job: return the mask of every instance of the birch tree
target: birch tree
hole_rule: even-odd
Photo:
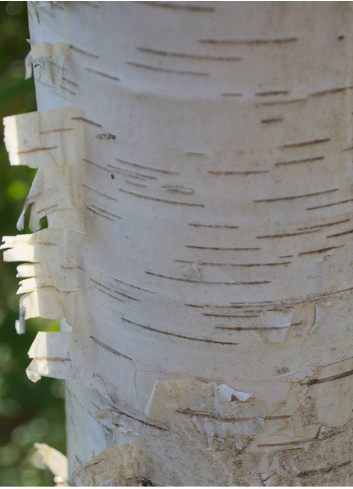
[[[67,434],[70,481],[77,485],[350,485],[352,481],[352,270],[352,92],[352,2],[43,2],[29,3],[31,51],[27,59],[28,77],[33,66],[39,112],[6,118],[6,143],[12,163],[39,168],[24,209],[30,205],[32,234],[5,238],[5,259],[27,262],[19,266],[21,285],[19,332],[23,332],[25,319],[35,316],[62,319],[62,332],[39,333],[29,352],[32,361],[26,373],[34,382],[44,375],[66,379]],[[48,228],[38,231],[43,216],[48,217]]]

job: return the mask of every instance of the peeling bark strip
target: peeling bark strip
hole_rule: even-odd
[[[32,231],[38,231],[30,235],[20,235],[14,238],[5,237],[2,249],[9,248],[4,254],[4,259],[11,261],[30,261],[34,265],[26,269],[19,265],[20,277],[32,277],[21,281],[18,293],[25,294],[20,298],[21,316],[20,321],[37,316],[59,319],[65,316],[72,325],[76,322],[77,310],[81,303],[79,279],[81,271],[80,249],[84,235],[82,218],[83,208],[82,194],[72,192],[71,187],[79,189],[83,175],[82,158],[84,147],[83,133],[79,123],[72,123],[75,117],[82,117],[82,109],[54,109],[39,113],[32,113],[5,118],[5,142],[12,165],[24,164],[33,168],[38,168],[37,173],[18,224],[19,229],[23,228],[26,207],[31,203],[30,226]],[[36,381],[43,375],[65,378],[71,378],[69,367],[59,366],[55,363],[71,362],[71,356],[66,354],[56,355],[55,351],[59,348],[69,349],[67,342],[69,337],[63,333],[39,333],[29,353],[34,359],[26,371],[30,379]],[[49,227],[38,232],[40,218],[48,216]],[[50,353],[49,344],[53,345],[54,351]],[[32,352],[39,348],[42,354]],[[60,345],[64,337],[66,342]],[[70,154],[65,150],[70,147]],[[67,270],[63,276],[62,269]]]
[[[31,381],[36,382],[43,376],[49,376],[61,379],[68,379],[72,378],[71,338],[71,332],[54,332],[50,333],[44,332],[39,332],[29,350],[28,355],[32,360],[26,371],[28,377]]]
[[[25,318],[37,315],[66,319],[59,334],[39,333],[29,352],[32,361],[26,373],[34,381],[44,374],[67,379],[67,428],[70,483],[78,485],[243,486],[352,485],[353,394],[352,380],[352,228],[350,208],[353,201],[350,121],[352,64],[349,40],[353,7],[351,3],[311,2],[305,10],[297,2],[161,2],[29,2],[31,49],[27,70],[32,56],[39,112],[8,119],[14,127],[7,139],[12,163],[40,167],[24,207],[32,206],[30,225],[35,233],[6,239],[5,259],[24,261],[18,268],[22,298],[17,331],[23,333]],[[48,228],[37,232],[43,216],[48,216]],[[24,211],[17,226],[26,225]]]
[[[26,67],[26,79],[31,77],[32,73],[32,63],[34,77],[37,83],[42,84],[49,87],[59,95],[65,98],[74,99],[78,91],[79,85],[71,79],[72,75],[68,62],[70,49],[70,45],[62,42],[53,43],[45,42],[36,43],[32,40],[28,40],[31,45],[31,51],[27,56],[25,61]],[[66,87],[67,83],[71,87]]]

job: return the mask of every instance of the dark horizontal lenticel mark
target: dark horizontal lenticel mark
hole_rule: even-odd
[[[197,41],[204,44],[225,45],[255,45],[278,44],[283,44],[297,42],[299,38],[293,37],[285,38],[263,39],[237,40],[231,39],[200,39]]]
[[[299,253],[298,256],[314,254],[321,253],[335,249],[343,247],[345,245],[342,245],[338,246],[334,246],[320,249],[308,251],[302,252]]]
[[[132,360],[132,358],[120,352],[109,345],[108,345],[95,337],[90,335],[90,337],[94,342],[108,351],[116,355],[120,356],[129,360]]]
[[[155,7],[172,9],[173,10],[182,10],[194,12],[208,12],[210,13],[215,11],[215,8],[211,6],[196,5],[190,4],[185,4],[181,5],[176,2],[168,3],[170,2],[165,2],[143,1],[139,2],[139,3],[150,6]]]
[[[85,70],[91,73],[93,73],[106,78],[116,81],[120,81],[120,78],[117,77],[100,71],[95,70],[91,68],[85,68]]]
[[[328,138],[321,138],[323,139],[318,139],[306,141],[299,142],[293,143],[288,143],[281,146],[278,148],[281,149],[292,148],[305,146],[319,144],[328,142],[332,139]]]
[[[323,156],[313,156],[315,157],[305,158],[301,159],[284,161],[277,162],[276,161],[275,166],[289,165],[292,165],[306,163],[310,163],[323,160],[326,158]]]
[[[87,119],[83,117],[73,117],[70,119],[85,122],[90,125],[92,125],[96,127],[100,128],[104,127],[102,125],[91,120]]]
[[[156,333],[161,334],[172,336],[179,338],[188,340],[192,341],[196,341],[210,343],[225,345],[238,345],[238,343],[232,342],[225,342],[219,341],[200,338],[191,337],[183,335],[181,335],[169,332],[150,327],[150,326],[140,324],[123,317],[122,316],[122,320],[128,323],[139,327]]]
[[[50,147],[45,147],[33,148],[28,150],[24,150],[17,152],[18,155],[25,154],[36,153],[34,152],[48,151],[56,149],[59,146],[52,146]]]
[[[168,204],[185,206],[194,207],[204,207],[204,205],[202,204],[183,202],[175,201],[148,196],[139,194],[120,188],[119,187],[119,191],[131,195],[135,197],[144,199]]]
[[[229,62],[236,61],[240,61],[244,58],[240,57],[222,56],[203,55],[201,54],[182,53],[172,52],[147,48],[137,47],[136,49],[141,52],[154,55],[166,56],[182,58],[189,59],[214,61],[225,61]]]
[[[163,73],[183,75],[196,76],[208,77],[209,73],[202,72],[198,72],[182,70],[178,70],[166,68],[161,68],[156,66],[148,65],[140,63],[136,63],[131,61],[125,61],[125,63],[131,66],[133,66],[137,68],[140,68]]]
[[[293,196],[288,196],[278,197],[266,199],[257,199],[252,202],[254,202],[258,203],[271,202],[281,201],[298,199],[302,198],[315,197],[317,196],[335,192],[339,190],[340,189],[336,188],[334,189],[333,189],[317,192],[312,193]]]

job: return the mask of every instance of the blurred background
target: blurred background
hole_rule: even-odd
[[[64,397],[64,390],[62,381],[43,378],[35,385],[27,379],[25,370],[29,363],[27,352],[38,330],[52,331],[60,329],[57,322],[35,319],[27,321],[26,335],[17,335],[14,326],[18,313],[19,297],[15,295],[18,287],[15,263],[4,263],[0,252],[0,456],[0,486],[53,486],[53,476],[43,465],[40,457],[33,446],[35,442],[45,443],[65,454]],[[8,116],[36,110],[34,84],[32,79],[24,81],[24,59],[29,50],[26,2],[0,1],[0,118]],[[25,167],[10,167],[3,141],[3,129],[1,124],[0,159],[0,236],[18,234],[16,224],[35,172]],[[25,233],[31,232],[26,228]]]

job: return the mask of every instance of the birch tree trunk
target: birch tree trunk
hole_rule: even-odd
[[[22,282],[21,319],[37,315],[65,319],[61,333],[40,333],[30,351],[32,361],[27,374],[36,381],[42,374],[67,379],[67,428],[71,483],[79,485],[352,485],[352,356],[352,112],[353,108],[352,3],[244,2],[30,2],[31,53],[27,64],[33,63],[39,112],[6,119],[6,141],[12,163],[39,167],[27,204],[32,204],[32,229],[37,230],[40,218],[48,215],[49,229],[5,240],[6,258],[34,262],[18,267]]]

